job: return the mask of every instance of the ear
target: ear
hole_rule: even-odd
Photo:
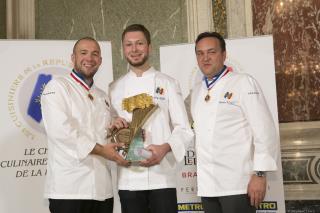
[[[222,55],[223,53],[223,59],[225,62],[226,58],[226,51],[223,51]]]
[[[102,61],[102,57],[100,55],[99,60],[99,67],[101,65]]]
[[[149,43],[148,50],[150,54],[152,50],[152,45],[150,44]]]

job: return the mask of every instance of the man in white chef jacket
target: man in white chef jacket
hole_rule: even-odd
[[[264,198],[266,191],[266,176],[268,172],[277,170],[276,159],[278,137],[276,132],[274,123],[261,89],[255,79],[248,74],[235,72],[224,64],[226,57],[226,45],[222,36],[215,32],[205,32],[198,35],[196,41],[195,50],[197,61],[203,75],[203,80],[197,83],[191,93],[191,112],[193,120],[196,140],[198,194],[202,200],[205,213],[211,212],[224,213],[255,212],[256,208]]]
[[[111,122],[110,109],[110,103],[105,93],[94,84],[93,78],[99,67],[102,61],[100,47],[97,41],[90,37],[86,37],[77,41],[73,48],[72,61],[75,67],[69,75],[55,78],[47,84],[42,94],[41,103],[43,120],[48,140],[48,164],[45,188],[45,197],[49,199],[49,208],[51,213],[98,213],[103,212],[108,213],[112,213],[113,209],[113,197],[112,184],[110,172],[107,166],[107,159],[115,161],[121,165],[126,165],[129,163],[120,156],[116,150],[122,144],[111,144],[106,143],[106,129]],[[114,126],[119,127],[124,126],[120,118],[119,118],[113,121]]]
[[[177,213],[176,182],[176,163],[183,160],[188,144],[193,140],[193,133],[190,127],[181,92],[177,81],[166,75],[156,70],[149,63],[149,55],[151,51],[150,36],[150,32],[142,25],[138,24],[134,24],[127,27],[122,34],[122,42],[124,55],[129,64],[129,69],[127,74],[111,84],[109,90],[111,98],[111,103],[118,116],[123,118],[130,123],[132,119],[132,113],[125,111],[122,107],[122,103],[123,99],[143,93],[151,96],[154,103],[159,107],[152,115],[143,127],[144,137],[144,148],[150,152],[152,156],[139,162],[139,165],[133,165],[129,167],[119,167],[118,180],[119,193],[121,204],[122,213],[135,213],[140,212],[163,213]]]

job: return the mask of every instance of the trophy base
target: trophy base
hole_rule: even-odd
[[[141,149],[144,149],[144,144],[143,140],[141,136],[142,136],[141,132],[138,132],[130,144],[128,152],[125,158],[127,161],[134,162],[140,161],[145,159],[145,157],[144,157],[139,154]]]

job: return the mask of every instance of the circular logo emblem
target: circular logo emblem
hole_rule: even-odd
[[[9,90],[8,99],[8,106],[9,114],[15,126],[19,128],[24,135],[28,138],[32,140],[36,137],[37,134],[45,134],[45,132],[42,120],[41,105],[40,101],[41,99],[41,95],[44,89],[46,84],[55,77],[63,75],[66,75],[70,72],[72,64],[68,62],[64,62],[61,60],[50,60],[53,61],[59,61],[63,64],[49,64],[45,63],[46,59],[40,64],[34,65],[25,69],[17,77],[12,83]]]

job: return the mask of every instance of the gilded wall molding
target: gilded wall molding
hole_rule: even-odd
[[[227,18],[226,9],[225,0],[212,0],[212,17],[213,21],[214,31],[220,33],[225,39],[227,36]]]

